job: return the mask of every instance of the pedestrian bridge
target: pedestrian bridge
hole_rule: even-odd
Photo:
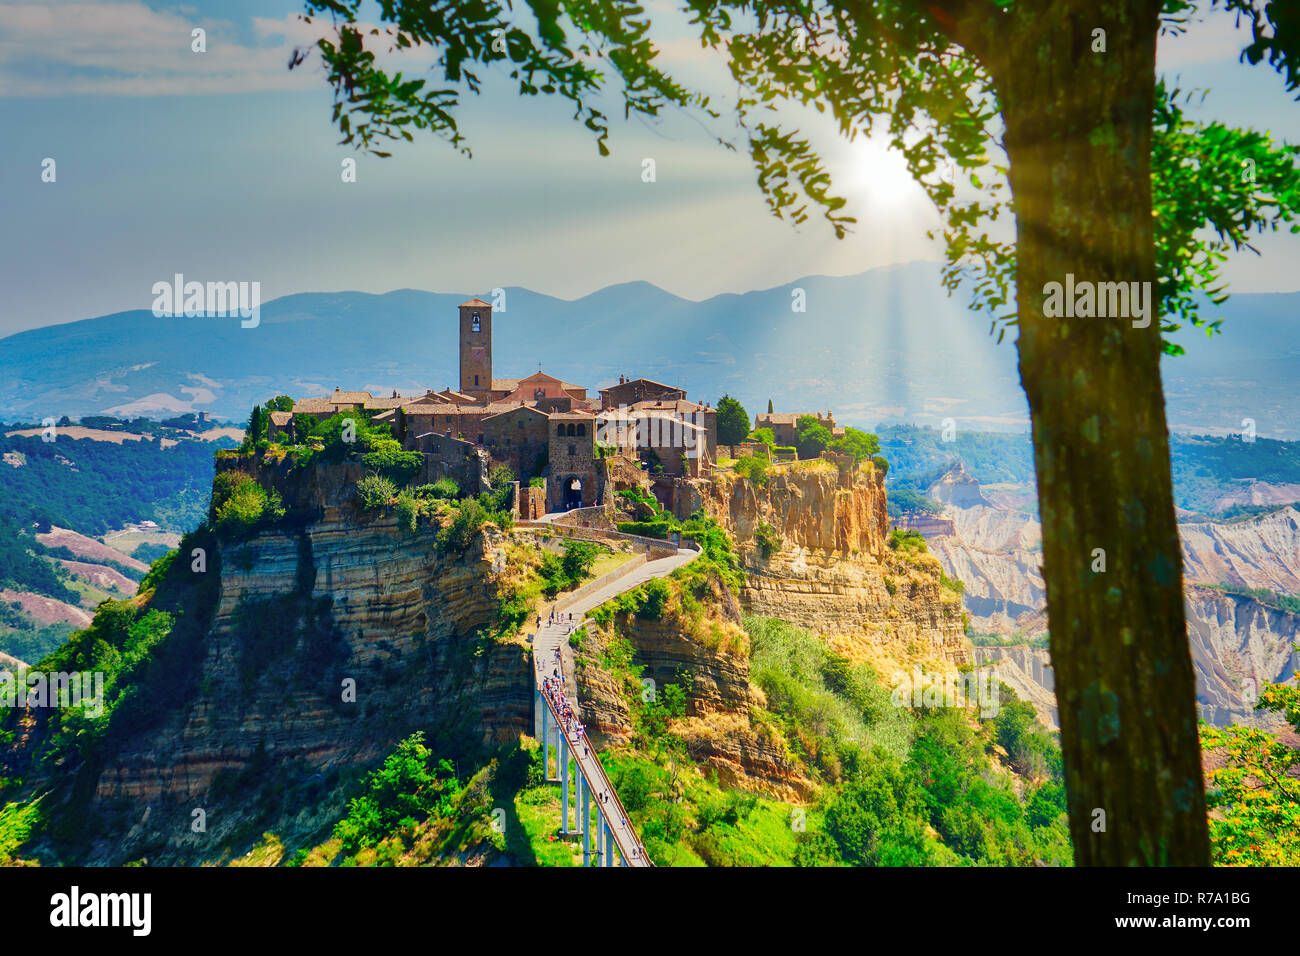
[[[652,866],[626,812],[586,736],[577,732],[583,713],[574,678],[573,656],[567,640],[572,631],[586,624],[586,612],[654,578],[663,577],[696,558],[701,551],[697,543],[682,538],[679,546],[662,541],[633,561],[567,595],[562,595],[555,605],[555,621],[545,617],[533,641],[535,696],[535,734],[543,744],[543,765],[548,779],[559,781],[561,797],[560,837],[581,841],[583,866]],[[606,530],[601,537],[615,536],[639,544],[643,539]],[[560,709],[561,699],[571,707],[576,719],[567,719]],[[554,753],[558,775],[551,777],[550,759]]]

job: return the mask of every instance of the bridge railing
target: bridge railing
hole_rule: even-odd
[[[536,688],[553,718],[557,734],[565,736],[565,751],[572,751],[574,764],[586,783],[589,791],[598,794],[603,791],[608,793],[622,820],[627,821],[628,829],[634,833],[630,818],[595,751],[591,751],[592,761],[599,775],[599,786],[593,783],[564,728],[564,724],[552,700],[537,680],[538,671],[535,663],[534,670]],[[634,856],[624,844],[620,827],[614,826],[609,807],[596,798],[595,803],[598,815],[602,818],[610,835],[616,842],[625,865],[634,859],[643,860],[646,865],[653,865],[638,838],[635,848],[638,853]],[[582,821],[583,828],[590,827],[590,819]],[[575,815],[581,816],[581,811],[576,805],[575,794]],[[561,750],[557,748],[557,763],[561,758]],[[564,768],[560,768],[561,776],[565,773]]]

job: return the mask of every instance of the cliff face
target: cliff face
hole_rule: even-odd
[[[1300,637],[1300,617],[1264,606],[1255,599],[1192,585],[1185,592],[1189,636],[1197,679],[1197,697],[1202,718],[1216,727],[1231,724],[1266,727],[1275,730],[1285,724],[1280,715],[1255,711],[1252,705],[1265,684],[1289,681],[1300,667],[1300,654],[1293,646]]]
[[[1300,594],[1300,510],[1287,508],[1234,522],[1179,522],[1184,562],[1185,606],[1201,716],[1214,725],[1239,724],[1272,726],[1273,716],[1257,714],[1247,698],[1268,682],[1285,681],[1297,671],[1291,644],[1298,638],[1296,617],[1267,607],[1250,598],[1228,594],[1202,585],[1222,584]],[[951,531],[936,524],[923,530],[930,547],[948,572],[966,585],[965,605],[979,631],[1036,636],[1048,630],[1041,562],[1041,526],[1028,512],[995,504],[961,468],[955,468],[927,490],[931,497],[949,504],[943,516],[951,523]],[[979,658],[999,660],[997,670],[1022,698],[1032,701],[1046,723],[1055,725],[1055,703],[1046,651],[1021,648],[980,648]]]
[[[1185,579],[1196,583],[1227,584],[1249,588],[1262,588],[1286,594],[1300,594],[1300,512],[1292,506],[1272,513],[1230,523],[1184,522],[1179,528],[1183,546]]]
[[[715,473],[711,480],[694,482],[684,510],[702,507],[719,520],[732,536],[748,577],[740,598],[745,611],[787,620],[822,636],[834,649],[852,659],[936,657],[959,663],[967,657],[959,595],[941,585],[939,562],[933,556],[889,549],[885,491],[881,475],[868,464],[856,472],[820,460],[773,469],[763,486],[725,472]]]
[[[237,812],[210,815],[207,834],[195,835],[174,820],[177,810],[213,806],[227,790],[246,798],[271,781],[283,789],[377,761],[413,730],[423,729],[445,754],[465,753],[476,745],[514,740],[527,728],[531,702],[527,644],[481,638],[476,633],[495,621],[504,562],[504,537],[488,528],[462,556],[440,556],[434,545],[434,530],[399,531],[394,517],[360,512],[349,499],[360,469],[346,465],[319,469],[310,484],[296,489],[296,504],[315,517],[297,528],[267,530],[246,541],[222,544],[220,596],[206,640],[198,696],[178,724],[132,743],[103,769],[95,792],[101,806],[149,807],[121,853],[167,859],[198,853],[239,822]]]
[[[760,692],[750,688],[748,638],[740,623],[740,606],[731,593],[720,586],[694,615],[683,610],[679,600],[674,597],[660,619],[648,620],[631,613],[620,613],[606,626],[589,625],[589,638],[577,658],[576,676],[584,720],[597,743],[624,743],[630,738],[634,725],[627,694],[644,695],[647,685],[629,684],[611,657],[611,645],[625,640],[643,667],[641,675],[659,693],[666,685],[688,683],[686,716],[673,721],[673,732],[682,736],[692,757],[714,772],[723,786],[737,786],[781,799],[803,801],[812,797],[815,787],[789,753],[784,741],[751,722],[751,706],[765,703]]]

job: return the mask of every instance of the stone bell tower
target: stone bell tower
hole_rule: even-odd
[[[489,400],[492,387],[492,306],[477,297],[459,305],[459,364],[460,376],[459,391],[485,402]]]

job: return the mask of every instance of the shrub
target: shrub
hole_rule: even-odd
[[[448,760],[440,760],[431,771],[432,754],[424,744],[424,734],[417,732],[401,742],[380,768],[369,775],[363,794],[350,801],[347,814],[335,827],[333,836],[341,841],[344,852],[350,855],[364,847],[373,846],[400,827],[411,826],[433,815],[450,816],[461,787]]]
[[[451,524],[437,535],[437,547],[441,552],[460,554],[465,552],[491,516],[476,499],[464,499]]]
[[[543,591],[548,597],[552,597],[561,591],[568,590],[578,585],[588,574],[592,565],[603,549],[591,543],[579,541],[568,542],[563,556],[548,553],[543,558],[539,573],[543,583]]]
[[[817,458],[833,439],[832,432],[819,422],[816,417],[809,415],[803,415],[797,420],[796,425],[798,432],[796,443],[799,457],[803,459]]]
[[[915,551],[926,551],[926,544],[924,538],[919,531],[912,529],[899,529],[895,528],[890,530],[888,542],[888,547],[892,550],[908,553]]]
[[[417,498],[428,499],[454,500],[460,497],[459,485],[452,478],[441,478],[431,484],[420,485],[412,491]]]
[[[769,465],[766,459],[746,455],[737,459],[734,468],[736,474],[751,481],[754,485],[761,486],[767,483]]]
[[[765,521],[759,521],[755,530],[755,540],[763,559],[767,560],[780,549],[781,541],[774,528]]]
[[[660,539],[668,539],[673,529],[671,523],[662,519],[658,519],[651,521],[633,521],[617,523],[617,530],[629,534]]]
[[[376,472],[371,472],[358,481],[357,492],[365,509],[370,510],[386,506],[397,492],[394,482],[388,478]]]
[[[404,491],[397,496],[396,509],[399,528],[407,532],[414,532],[417,527],[419,506],[413,494],[408,491]]]
[[[638,616],[652,620],[660,620],[664,615],[668,601],[672,592],[670,587],[663,579],[653,578],[644,585],[645,601],[638,611]]]
[[[227,535],[237,535],[250,532],[265,521],[277,520],[286,514],[278,492],[268,492],[254,479],[241,473],[224,473],[217,477],[234,476],[235,480],[223,482],[226,487],[221,493],[224,498],[218,505],[218,485],[214,480],[214,490],[213,529]]]
[[[397,483],[403,483],[418,472],[423,463],[423,455],[416,451],[404,451],[397,439],[368,437],[365,441],[370,450],[360,457],[361,463]]]
[[[834,452],[851,456],[855,465],[865,459],[879,455],[880,448],[877,436],[852,427],[846,427],[844,437],[834,439],[828,443],[827,448]]]

